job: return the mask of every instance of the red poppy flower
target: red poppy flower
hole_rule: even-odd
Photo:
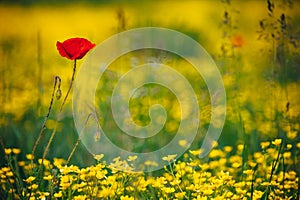
[[[70,38],[61,43],[62,42],[57,41],[56,45],[57,49],[62,57],[65,57],[71,60],[80,59],[85,56],[85,54],[95,46],[96,45],[92,43],[88,40],[84,38]]]
[[[231,40],[232,46],[238,48],[238,47],[242,47],[244,45],[244,41],[243,37],[239,35],[234,35],[236,36],[233,36]]]

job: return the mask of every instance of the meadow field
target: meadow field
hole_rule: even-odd
[[[28,4],[0,2],[0,139],[1,143],[0,158],[0,199],[6,199],[271,199],[300,199],[300,25],[300,2],[291,0],[241,1],[210,1],[206,0],[194,1],[145,1],[90,1],[66,3],[34,3]],[[98,84],[95,100],[98,121],[114,144],[131,152],[147,152],[163,147],[174,138],[183,117],[179,101],[170,89],[153,84],[144,85],[130,100],[129,106],[133,122],[145,127],[151,120],[148,111],[151,106],[158,103],[166,109],[168,118],[158,135],[148,140],[141,141],[123,136],[120,130],[109,132],[116,123],[111,123],[110,98],[119,78],[137,65],[149,62],[155,62],[173,66],[175,70],[186,77],[195,92],[200,112],[200,126],[197,135],[186,152],[178,158],[172,155],[161,157],[166,167],[152,172],[135,172],[131,167],[137,158],[115,158],[113,163],[106,163],[102,154],[92,154],[82,142],[74,123],[72,109],[72,90],[62,107],[63,98],[54,98],[50,94],[58,93],[54,83],[59,75],[62,97],[66,95],[72,76],[73,63],[59,54],[56,47],[57,40],[61,42],[69,38],[80,37],[85,38],[97,45],[117,33],[141,27],[161,27],[181,32],[201,44],[216,64],[220,72],[226,93],[226,107],[212,107],[213,103],[205,81],[186,60],[173,53],[150,49],[132,52],[116,59],[103,74]],[[219,123],[210,121],[212,113],[223,113],[226,109],[226,118],[220,137],[209,154],[203,158],[198,157],[204,133],[211,123]],[[78,72],[85,59],[89,55],[89,51],[86,56],[76,61]],[[49,117],[45,120],[52,97],[53,102]],[[37,141],[44,122],[46,127],[39,141]],[[183,147],[187,145],[183,139],[178,145]],[[155,165],[155,161],[149,161],[146,165]],[[183,109],[193,109],[188,106]]]

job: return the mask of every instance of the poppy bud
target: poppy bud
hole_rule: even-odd
[[[100,131],[97,131],[94,135],[94,141],[96,142],[100,140]]]
[[[61,97],[62,95],[61,89],[59,87],[56,92],[56,98],[58,101]]]

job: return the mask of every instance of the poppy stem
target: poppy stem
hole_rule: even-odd
[[[32,151],[32,154],[34,157],[35,151],[40,140],[43,133],[46,128],[46,124],[48,120],[52,107],[54,99],[54,92],[55,94],[57,83],[58,85],[58,89],[60,89],[61,81],[60,77],[59,76],[55,76],[54,83],[54,85],[51,97],[50,103],[48,108],[48,112],[47,113],[41,129],[37,139],[35,143]]]
[[[69,88],[63,101],[60,108],[59,113],[61,113],[63,106],[64,106],[68,96],[72,87],[74,81],[76,70],[76,60],[75,58],[74,63],[73,72],[71,80],[69,87]]]
[[[43,161],[47,155],[48,152],[51,144],[56,133],[57,128],[59,120],[59,117],[62,111],[62,107],[63,108],[67,98],[69,94],[73,84],[75,76],[76,70],[76,60],[75,58],[74,63],[73,72],[69,88],[60,107],[58,115],[58,119],[56,120],[54,128],[47,145],[44,151],[43,157],[42,160]]]

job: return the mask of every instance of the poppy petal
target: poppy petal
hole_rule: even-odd
[[[84,38],[71,38],[66,40],[63,43],[57,42],[56,46],[61,56],[65,57],[71,60],[80,59],[86,55],[86,53],[94,47],[97,46]]]

